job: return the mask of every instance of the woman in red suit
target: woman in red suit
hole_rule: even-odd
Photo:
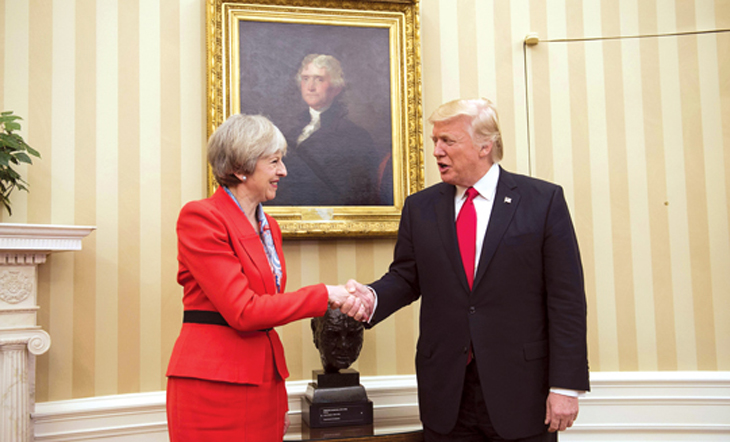
[[[273,328],[299,319],[322,316],[330,304],[360,320],[370,308],[340,286],[313,285],[286,293],[286,269],[282,251],[281,231],[276,221],[263,212],[261,203],[275,198],[279,180],[287,174],[282,158],[286,151],[286,142],[280,131],[263,116],[234,115],[219,127],[208,142],[208,161],[220,186],[212,197],[186,204],[180,212],[177,226],[179,271],[177,280],[183,287],[184,316],[182,329],[174,347],[167,372],[167,417],[171,441],[250,441],[254,442],[281,441],[289,424],[285,379],[288,375],[281,341]]]

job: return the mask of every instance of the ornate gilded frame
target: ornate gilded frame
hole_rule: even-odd
[[[229,115],[240,112],[240,95],[231,93],[239,90],[240,74],[238,32],[240,21],[388,28],[390,71],[390,108],[392,135],[393,205],[353,206],[267,206],[265,210],[277,220],[286,238],[379,237],[392,236],[397,233],[401,210],[407,196],[424,187],[420,49],[418,0],[372,0],[368,1],[326,0],[207,0],[207,133],[209,137]],[[208,167],[208,192],[211,196],[217,185]]]

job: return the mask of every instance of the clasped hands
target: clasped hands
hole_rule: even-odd
[[[327,285],[329,304],[330,308],[338,308],[343,313],[353,318],[358,321],[368,321],[372,315],[375,303],[375,297],[372,291],[368,287],[351,279],[344,285],[336,285],[338,286]]]

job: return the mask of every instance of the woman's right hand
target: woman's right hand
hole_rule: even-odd
[[[343,285],[335,286],[327,285],[329,304],[331,308],[339,308],[345,314],[359,321],[367,321],[372,313],[373,307],[373,303],[371,298],[361,295],[356,292],[350,293]]]

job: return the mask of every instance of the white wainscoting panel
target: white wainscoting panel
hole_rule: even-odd
[[[591,374],[592,391],[581,399],[580,416],[573,428],[561,434],[561,442],[591,442],[677,441],[708,442],[730,441],[730,372],[600,372]],[[63,401],[38,403],[33,417],[35,421],[35,440],[47,442],[88,441],[111,442],[162,442],[167,440],[164,391]],[[363,377],[361,381],[374,405],[375,420],[391,430],[410,430],[420,428],[415,376],[388,376],[384,377]],[[308,381],[287,382],[292,425],[286,439],[298,437],[301,429],[300,401]]]
[[[161,442],[168,441],[165,407],[165,391],[159,392],[120,395],[71,400],[37,403],[33,418],[35,422],[35,441],[62,442],[81,441],[128,442]]]
[[[599,372],[591,374],[591,392],[581,399],[579,417],[573,428],[561,435],[561,442],[604,441],[628,442],[641,441],[730,441],[730,372]]]

